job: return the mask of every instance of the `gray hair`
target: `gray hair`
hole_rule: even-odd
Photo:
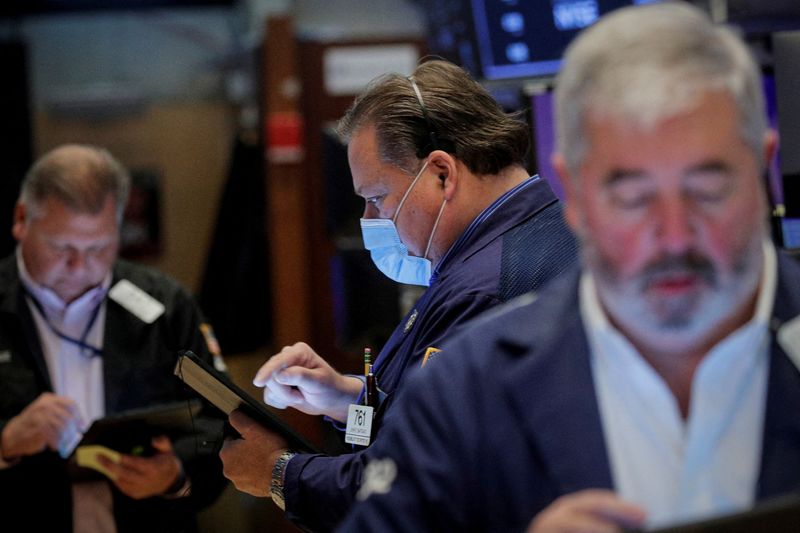
[[[623,8],[606,16],[576,38],[566,51],[564,65],[556,80],[557,147],[574,177],[589,147],[585,131],[588,116],[608,116],[625,119],[644,129],[690,109],[708,91],[727,91],[735,101],[742,137],[763,165],[763,142],[767,127],[760,71],[745,43],[728,28],[716,25],[700,10],[686,3],[667,3]]]
[[[56,199],[75,211],[81,213],[96,214],[101,211],[109,195],[115,199],[117,220],[121,222],[130,189],[130,177],[128,171],[104,148],[89,145],[67,144],[58,147],[47,153],[35,162],[26,175],[21,186],[19,201],[25,205],[29,216],[35,218],[40,215],[43,203],[49,198]]]

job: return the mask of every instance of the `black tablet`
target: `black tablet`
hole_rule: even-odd
[[[699,521],[652,530],[650,533],[782,533],[794,531],[800,531],[800,493],[794,493],[763,501],[748,510]]]
[[[162,435],[169,437],[175,445],[178,440],[195,438],[200,433],[204,423],[197,419],[203,404],[199,399],[194,398],[184,401],[147,406],[118,413],[94,421],[74,449],[70,451],[67,467],[73,481],[87,481],[101,479],[100,473],[108,475],[104,468],[97,463],[96,456],[100,454],[118,461],[120,454],[143,456],[152,455],[154,451],[151,443],[153,438]]]
[[[146,455],[150,452],[149,445],[152,438],[163,434],[173,439],[193,434],[195,430],[195,418],[200,412],[202,405],[201,401],[193,398],[189,400],[150,406],[126,411],[95,420],[84,434],[78,446],[101,445],[124,454]]]
[[[292,450],[309,453],[320,453],[319,449],[307,440],[279,417],[270,411],[262,402],[255,399],[234,383],[225,375],[218,371],[191,351],[185,351],[179,356],[174,372],[181,380],[225,414],[229,415],[234,409],[240,409],[246,414],[267,428],[277,433],[287,440],[289,446]]]

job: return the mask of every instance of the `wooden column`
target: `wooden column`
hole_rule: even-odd
[[[265,132],[267,230],[273,304],[273,336],[275,349],[300,341],[307,341],[311,334],[310,322],[309,263],[306,244],[308,211],[307,192],[302,170],[305,151],[303,144],[303,122],[299,104],[300,84],[298,73],[296,43],[291,18],[282,16],[268,18],[262,58],[264,126]]]

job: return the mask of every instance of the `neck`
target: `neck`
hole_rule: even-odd
[[[691,397],[691,389],[695,372],[707,354],[720,342],[753,318],[758,297],[758,290],[734,313],[715,326],[711,332],[696,343],[671,349],[665,349],[636,336],[615,323],[615,327],[622,331],[646,361],[651,365],[667,384],[677,401],[683,418],[687,419]]]
[[[458,186],[457,190],[445,206],[443,216],[431,246],[429,258],[435,268],[441,258],[478,215],[501,196],[529,178],[529,174],[522,166],[512,165],[493,175],[477,175],[470,172],[460,163]]]

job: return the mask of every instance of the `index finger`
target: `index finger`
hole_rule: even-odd
[[[611,491],[604,490],[588,489],[566,497],[571,499],[570,504],[580,511],[596,515],[617,524],[627,527],[640,527],[646,518],[645,512],[641,507],[622,499]]]
[[[47,416],[54,417],[62,424],[74,423],[81,432],[87,430],[87,424],[82,415],[76,402],[67,397],[51,394],[40,396],[34,409],[41,409]]]
[[[254,385],[260,387],[265,386],[266,382],[272,377],[274,373],[287,367],[297,365],[304,366],[305,354],[295,346],[291,347],[284,347],[281,352],[271,357],[257,372],[253,380]]]
[[[233,428],[243,437],[250,432],[252,427],[257,424],[254,420],[240,409],[235,409],[229,414],[228,421]]]

